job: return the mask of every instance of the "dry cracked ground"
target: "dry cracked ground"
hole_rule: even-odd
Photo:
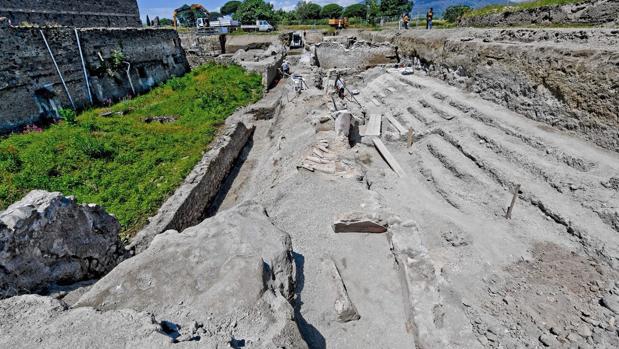
[[[124,262],[77,299],[77,310],[109,314],[131,324],[146,315],[172,323],[161,327],[183,347],[438,348],[619,348],[619,193],[619,154],[531,119],[436,78],[415,66],[414,73],[390,63],[361,71],[343,71],[348,88],[343,99],[333,95],[334,71],[315,67],[311,51],[289,52],[292,71],[304,77],[309,86],[296,94],[292,80],[284,79],[265,97],[282,101],[272,119],[251,121],[256,127],[253,137],[227,181],[209,220],[184,232],[167,232],[157,237],[147,251]],[[149,324],[137,328],[133,344],[145,346],[166,343],[154,334],[158,330],[154,320],[142,320]],[[386,227],[386,233],[334,232],[334,224],[359,217],[362,229]],[[220,280],[204,294],[206,301],[189,292],[203,276],[245,281],[231,284]],[[337,109],[350,111],[352,126],[348,138],[341,131]],[[223,266],[202,266],[199,261],[214,255],[227,260]],[[163,276],[150,262],[156,255],[166,260]],[[77,320],[73,312],[56,321],[68,326]],[[313,83],[321,73],[326,75],[323,90]],[[517,189],[511,220],[505,217]],[[286,298],[293,305],[283,317],[278,311],[287,307]],[[232,243],[221,236],[221,232],[234,235]],[[265,267],[256,264],[254,256],[262,256]],[[223,256],[221,251],[233,251],[235,258]],[[4,344],[21,343],[3,336]],[[16,309],[12,315],[19,324],[20,315]],[[197,239],[208,235],[210,244]],[[221,320],[212,311],[227,315]],[[270,311],[279,314],[265,320]],[[127,293],[133,289],[141,298]]]

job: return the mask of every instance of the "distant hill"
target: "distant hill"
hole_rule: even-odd
[[[478,8],[493,4],[506,4],[511,1],[505,0],[415,0],[413,10],[412,12],[414,16],[416,14],[421,15],[425,15],[429,8],[433,8],[434,16],[440,17],[446,8],[453,5],[467,5],[473,8]]]

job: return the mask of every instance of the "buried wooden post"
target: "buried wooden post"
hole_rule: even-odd
[[[521,185],[519,184],[517,184],[515,188],[511,203],[507,211],[505,218],[507,219],[511,219],[512,217],[512,211],[516,201]]]
[[[414,129],[410,128],[408,130],[408,147],[409,149],[412,145],[413,143],[413,130]]]

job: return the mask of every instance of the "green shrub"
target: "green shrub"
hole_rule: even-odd
[[[74,125],[77,123],[77,116],[74,110],[66,108],[62,108],[58,110],[58,112],[61,118],[62,119],[68,123]]]

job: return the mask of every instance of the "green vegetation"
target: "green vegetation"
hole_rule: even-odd
[[[272,21],[274,17],[273,5],[269,3],[264,2],[264,0],[244,0],[238,7],[236,11],[233,16],[234,19],[237,20],[243,24],[254,24],[258,20],[263,20]]]
[[[340,5],[333,3],[324,6],[320,12],[320,16],[323,18],[340,18],[342,15],[344,9]]]
[[[470,11],[471,11],[471,7],[470,7],[466,5],[454,5],[456,6],[451,6],[447,7],[443,15],[443,19],[447,21],[447,22],[454,23],[458,21],[464,14]]]
[[[591,0],[535,0],[509,5],[491,5],[465,13],[465,17],[481,16],[490,14],[495,13],[501,13],[509,11],[516,11],[535,8],[547,6],[557,6],[571,4],[581,3],[586,2]]]
[[[67,195],[75,195],[80,202],[100,204],[119,219],[127,236],[138,230],[181,182],[200,159],[226,118],[239,107],[256,101],[262,96],[261,76],[247,73],[241,67],[208,64],[182,77],[172,79],[149,93],[117,104],[108,110],[100,109],[89,110],[79,115],[73,123],[69,122],[68,112],[60,112],[67,119],[44,130],[30,127],[30,132],[0,138],[0,209],[4,209],[32,189],[59,191]],[[143,119],[154,116],[173,116],[178,120],[168,123],[145,123]],[[111,116],[100,116],[105,111],[113,112]]]
[[[220,11],[222,15],[230,15],[235,13],[238,9],[241,3],[240,1],[227,1],[222,7],[221,5]]]
[[[358,3],[360,4],[354,4],[349,6],[344,9],[343,16],[346,17],[350,18],[355,17],[362,18],[366,18],[367,10],[366,4],[362,4]]]
[[[306,2],[303,1],[299,1],[295,9],[297,19],[302,20],[312,20],[321,18],[320,14],[321,12],[321,6],[317,4],[310,1]]]

